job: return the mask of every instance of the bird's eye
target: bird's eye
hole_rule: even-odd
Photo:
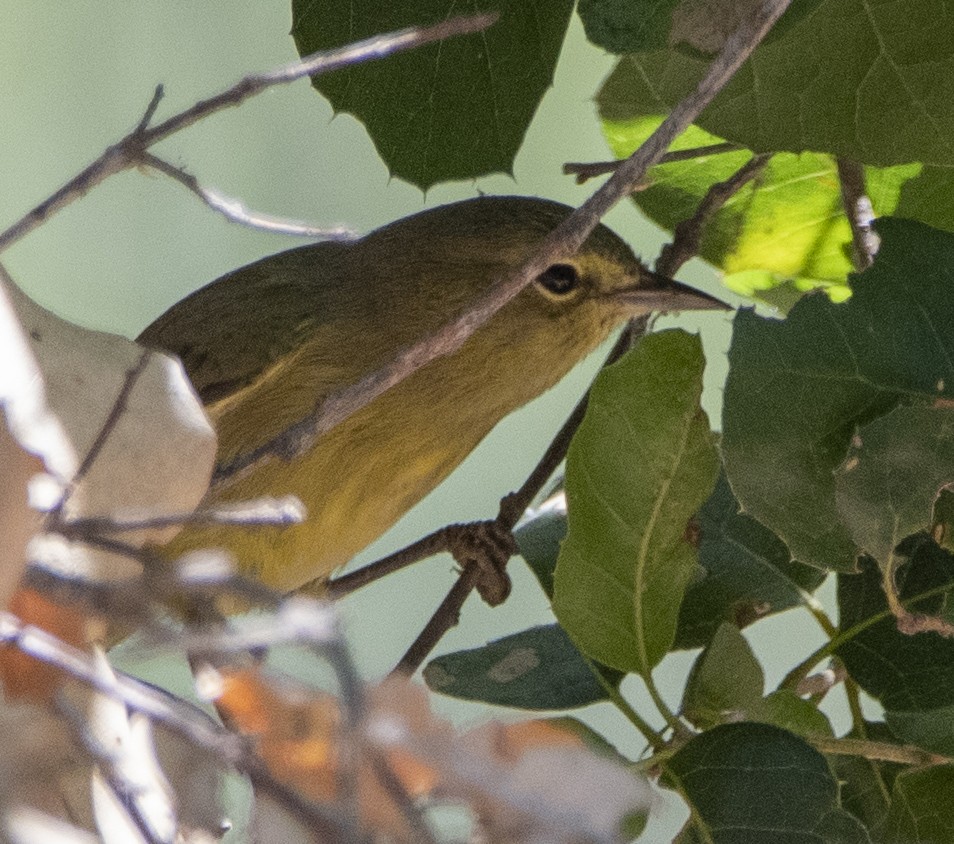
[[[569,264],[554,264],[537,277],[536,282],[547,291],[553,295],[564,296],[575,290],[579,283],[579,276],[576,268]]]

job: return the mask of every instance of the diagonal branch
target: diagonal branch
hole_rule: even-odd
[[[648,169],[659,161],[673,140],[692,123],[730,79],[789,5],[790,0],[764,0],[760,9],[741,24],[727,40],[693,93],[684,98],[639,149],[621,164],[607,182],[544,239],[533,257],[516,271],[500,278],[463,314],[399,353],[387,365],[317,403],[310,413],[258,448],[237,457],[217,470],[213,480],[214,489],[275,459],[292,460],[308,452],[320,436],[431,361],[456,352],[466,340],[550,264],[577,251],[605,214],[640,183]]]
[[[598,209],[611,200],[616,201],[629,193],[632,185],[642,179],[646,171],[663,154],[658,137],[677,112],[681,115],[674,125],[681,125],[682,119],[692,122],[763,38],[772,24],[788,5],[788,0],[767,0],[761,17],[743,24],[727,41],[695,93],[684,99],[640,149],[615,169],[614,175],[577,213],[581,212],[591,204]],[[521,489],[502,499],[497,521],[512,529],[543,485],[565,456],[570,441],[585,414],[588,392],[579,402]],[[463,571],[425,627],[394,669],[395,673],[410,674],[417,670],[445,633],[457,623],[463,604],[479,580],[476,566]],[[767,160],[757,155],[727,182],[715,186],[704,199],[695,217],[707,219],[741,187],[760,172]],[[680,241],[690,236],[692,229],[690,225],[680,234],[677,230],[674,243],[661,255],[655,269],[662,274],[673,275],[692,254],[691,249],[698,247],[698,236],[684,246]],[[648,320],[642,318],[631,323],[623,333],[607,359],[607,364],[619,358],[646,329]],[[560,230],[572,225],[575,213],[547,240],[548,244]],[[655,152],[640,154],[655,139]],[[624,178],[619,174],[627,172],[631,175]],[[635,160],[648,163],[631,164]]]

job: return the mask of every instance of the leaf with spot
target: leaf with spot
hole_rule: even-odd
[[[684,589],[697,563],[688,527],[691,518],[712,490],[719,466],[708,421],[699,404],[704,360],[699,338],[677,330],[646,336],[632,352],[600,374],[591,392],[587,413],[568,451],[566,482],[569,528],[561,549],[555,576],[554,611],[563,626],[583,652],[613,668],[647,675],[671,648]]]
[[[623,675],[619,672],[589,663],[579,652],[558,624],[532,628],[492,642],[482,647],[443,655],[432,660],[423,671],[424,681],[433,690],[453,697],[533,710],[569,709],[608,699],[607,691],[594,672],[601,671],[605,685],[618,687]]]
[[[336,112],[349,112],[362,122],[391,173],[425,189],[441,181],[467,179],[493,172],[511,172],[515,156],[543,95],[550,86],[573,6],[572,0],[552,0],[543,5],[536,0],[498,0],[460,6],[451,0],[390,0],[384,3],[367,0],[292,0],[292,34],[301,56],[404,27],[434,24],[454,15],[490,11],[500,12],[498,22],[482,33],[458,37],[314,78],[314,85],[331,103]]]

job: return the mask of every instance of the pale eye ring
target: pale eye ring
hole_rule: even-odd
[[[573,292],[578,286],[580,281],[578,271],[572,264],[553,264],[537,277],[536,282],[551,294],[558,296],[564,296]]]

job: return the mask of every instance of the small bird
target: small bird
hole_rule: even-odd
[[[648,271],[618,236],[600,224],[577,253],[550,266],[451,355],[434,360],[321,437],[309,453],[292,461],[272,460],[213,493],[209,504],[281,495],[297,495],[308,511],[304,523],[280,528],[220,526],[186,527],[166,551],[174,555],[198,547],[225,547],[236,556],[241,571],[278,590],[289,591],[330,574],[376,538],[451,473],[501,419],[554,385],[625,320],[652,311],[727,308],[721,301]],[[385,365],[401,350],[458,316],[494,281],[525,263],[543,239],[573,210],[555,202],[523,197],[482,197],[427,210],[385,226],[352,243],[316,243],[267,257],[218,279],[177,303],[141,333],[139,343],[179,355],[217,431],[220,466],[258,447],[311,412],[317,401]]]

